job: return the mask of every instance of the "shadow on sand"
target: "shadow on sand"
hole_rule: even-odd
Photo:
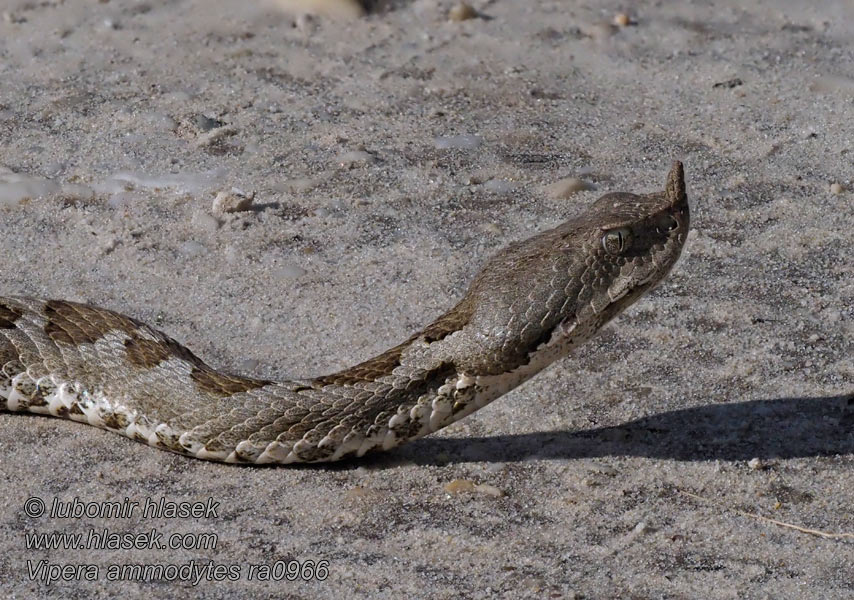
[[[611,456],[634,456],[688,461],[790,458],[854,454],[854,393],[839,396],[808,398],[786,398],[699,406],[652,415],[617,426],[575,431],[554,431],[484,437],[449,438],[431,437],[413,442],[395,451],[399,456],[420,464],[439,464],[473,462],[499,462],[538,459],[566,459]]]

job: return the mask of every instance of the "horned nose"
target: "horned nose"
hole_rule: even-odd
[[[679,161],[674,161],[671,169],[668,175],[666,187],[666,195],[672,205],[676,205],[687,201],[686,189],[685,186],[683,164]]]

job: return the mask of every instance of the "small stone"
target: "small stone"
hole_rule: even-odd
[[[839,183],[835,182],[830,185],[829,190],[831,194],[841,194],[845,189],[843,185]]]
[[[452,136],[440,136],[435,138],[434,142],[436,149],[444,150],[451,149],[472,150],[478,148],[482,142],[481,136],[466,134]]]
[[[295,22],[295,26],[298,30],[307,35],[314,34],[318,26],[317,20],[313,15],[305,13],[298,16]]]
[[[470,492],[474,491],[476,487],[474,483],[471,481],[463,479],[455,479],[444,486],[445,491],[452,494],[457,494],[465,492]]]
[[[20,24],[26,22],[26,19],[10,11],[3,11],[2,15],[3,21],[9,24]]]
[[[241,260],[242,256],[241,252],[239,248],[233,245],[228,245],[225,249],[223,254],[226,262],[232,265],[237,264]]]
[[[637,523],[635,527],[633,529],[633,533],[637,535],[645,533],[648,529],[646,522],[642,521]]]
[[[178,252],[183,255],[189,258],[193,258],[207,253],[207,250],[205,246],[199,242],[194,240],[187,240],[178,247]]]
[[[456,22],[472,19],[477,17],[477,11],[467,3],[461,2],[450,9],[448,16],[451,21]]]
[[[592,186],[583,180],[573,177],[569,177],[557,181],[545,187],[545,193],[550,197],[554,199],[567,199],[576,193],[581,191],[590,190]]]
[[[501,235],[503,232],[501,228],[497,223],[492,222],[488,222],[481,225],[481,230],[485,233],[492,235]]]
[[[367,497],[371,494],[368,489],[362,486],[357,486],[345,492],[345,500],[360,500]]]
[[[541,593],[547,587],[548,583],[543,577],[530,576],[522,580],[520,584],[520,587],[536,593]]]
[[[494,486],[487,484],[479,484],[474,487],[474,491],[483,494],[494,497],[500,497],[504,496],[504,492],[500,489]]]
[[[222,191],[218,193],[213,202],[212,207],[212,211],[219,214],[231,213],[250,210],[255,196],[255,192],[246,193],[233,188],[231,192]]]
[[[479,170],[462,175],[461,182],[465,185],[480,185],[492,178],[491,172],[485,169],[477,169]]]
[[[335,19],[351,19],[359,17],[365,14],[365,9],[359,0],[269,0],[269,2],[286,12],[295,13],[309,13],[323,15]]]
[[[137,205],[141,205],[144,201],[144,196],[135,192],[119,192],[114,194],[110,194],[106,204],[111,208],[116,209],[125,209]]]
[[[340,198],[336,198],[331,200],[328,204],[328,208],[332,211],[340,212],[346,210],[348,207],[347,203],[344,199]]]
[[[305,177],[307,178],[295,178],[287,181],[283,187],[292,193],[301,194],[307,192],[321,184],[325,179],[317,177],[313,178]]]
[[[503,179],[492,179],[483,184],[483,189],[498,194],[504,194],[509,193],[515,190],[516,184],[511,181]]]
[[[597,41],[603,41],[613,36],[619,29],[617,26],[607,22],[600,22],[593,25],[586,29],[585,33],[591,38]]]
[[[107,234],[99,236],[98,241],[99,248],[104,254],[108,254],[112,252],[120,243],[120,239],[116,235],[112,234]]]
[[[196,146],[202,148],[213,145],[225,138],[236,135],[237,131],[237,128],[232,126],[222,126],[200,134],[195,141]]]
[[[356,150],[341,154],[336,159],[336,163],[343,168],[352,168],[358,166],[364,166],[376,162],[375,156],[369,152],[364,150]]]
[[[196,228],[209,233],[215,232],[219,226],[219,221],[215,218],[200,210],[193,213],[191,221]]]
[[[224,122],[203,114],[196,114],[192,119],[192,123],[198,131],[205,133],[224,126]]]
[[[748,467],[753,470],[762,470],[765,466],[759,458],[755,457],[748,461]]]
[[[715,88],[719,88],[732,89],[743,85],[743,80],[740,78],[733,78],[731,79],[714,83],[712,87]]]
[[[154,130],[167,132],[176,130],[179,125],[172,117],[164,113],[153,111],[151,112],[144,113],[139,117],[146,125],[148,127]]]
[[[242,372],[249,372],[253,371],[259,367],[260,363],[257,359],[248,358],[239,362],[238,369]]]
[[[69,183],[71,184],[62,184],[61,194],[69,200],[83,202],[93,201],[96,196],[95,191],[90,187],[85,185]]]
[[[308,272],[301,267],[291,264],[286,264],[273,271],[280,279],[294,279],[304,275]]]
[[[631,24],[631,20],[628,14],[621,12],[614,15],[614,23],[618,26],[625,27]]]

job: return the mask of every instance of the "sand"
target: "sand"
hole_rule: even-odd
[[[485,258],[505,244],[561,222],[607,191],[658,191],[673,158],[684,161],[694,221],[686,249],[671,277],[578,352],[463,422],[385,456],[330,468],[253,468],[222,466],[162,452],[91,427],[57,419],[0,414],[0,575],[6,598],[86,598],[851,598],[854,593],[854,280],[851,261],[854,236],[854,10],[850,2],[662,2],[479,1],[477,18],[451,22],[448,1],[415,0],[350,20],[281,13],[268,4],[219,0],[4,2],[0,29],[0,266],[2,293],[62,298],[99,304],[155,324],[215,365],[258,377],[308,376],[341,369],[394,345],[454,303]],[[53,533],[82,536],[78,549],[36,548]],[[838,536],[824,537],[776,524],[758,516]],[[560,192],[553,184],[569,176],[581,180]]]

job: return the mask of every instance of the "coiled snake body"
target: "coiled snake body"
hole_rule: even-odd
[[[660,281],[678,260],[690,224],[681,164],[674,163],[664,192],[645,195],[618,193],[604,195],[580,216],[522,242],[511,244],[489,260],[456,306],[398,346],[344,371],[310,380],[277,382],[232,375],[213,369],[171,338],[139,321],[105,309],[71,302],[23,297],[0,297],[0,409],[65,417],[107,429],[160,448],[208,460],[253,463],[330,462],[379,449],[385,450],[435,431],[466,416],[509,391],[595,334],[603,325]]]

